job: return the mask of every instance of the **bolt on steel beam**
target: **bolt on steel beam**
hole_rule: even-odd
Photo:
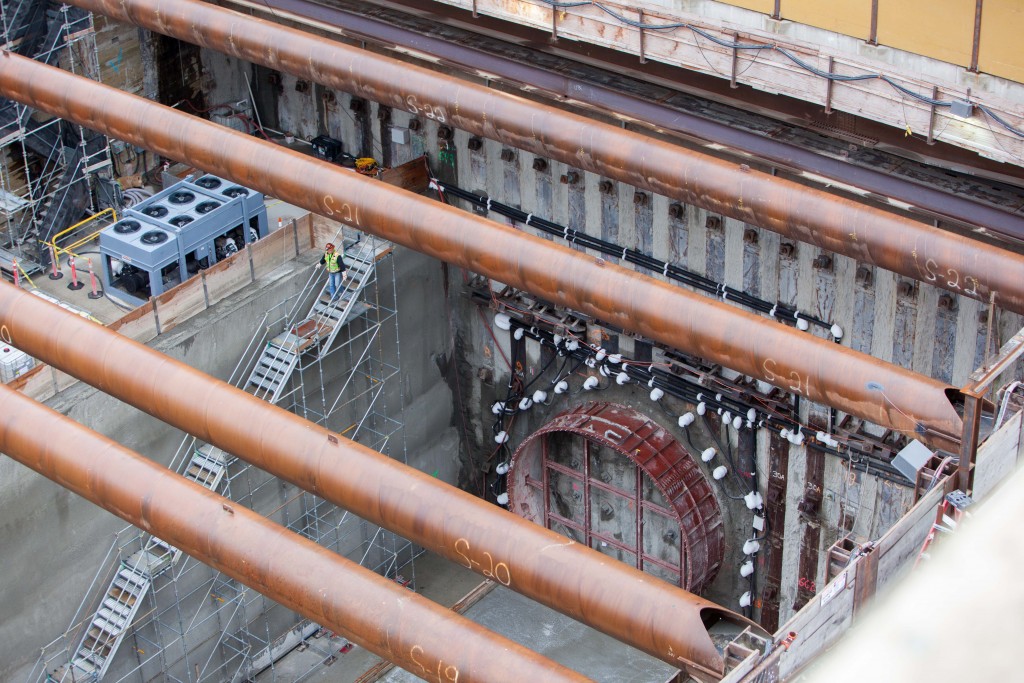
[[[196,0],[70,0],[70,4],[217,51],[439,121],[479,135],[748,223],[987,303],[994,293],[996,305],[1024,314],[1024,256],[844,198],[653,138],[430,70]]]

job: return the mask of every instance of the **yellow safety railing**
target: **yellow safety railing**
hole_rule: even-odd
[[[58,260],[61,254],[66,254],[72,257],[75,256],[74,250],[83,245],[95,239],[101,230],[98,230],[87,235],[66,246],[62,246],[58,245],[58,240],[62,237],[72,233],[88,223],[99,220],[109,214],[114,222],[118,221],[117,213],[114,208],[107,208],[77,223],[54,235],[52,239],[48,242],[44,242],[50,249],[55,262]]]

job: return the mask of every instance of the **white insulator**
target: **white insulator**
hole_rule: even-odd
[[[533,405],[533,401],[530,397],[525,397],[520,400],[518,407],[519,411],[526,411],[530,409]]]
[[[501,402],[496,402],[492,405],[491,412],[495,415],[499,415],[503,412],[504,408],[504,404]]]
[[[748,420],[746,422],[746,427],[749,429],[753,429],[755,425],[756,424],[752,421]]]
[[[753,573],[754,569],[754,564],[752,560],[748,560],[742,564],[740,568],[740,573],[741,577],[745,578],[749,576]]]
[[[816,434],[816,439],[821,442],[827,444],[830,439],[828,434],[822,431],[818,431]]]
[[[720,393],[717,393],[715,397],[716,402],[721,402],[723,397],[724,396]]]
[[[592,368],[596,367],[596,362],[593,357],[588,357],[584,362],[587,367]]]
[[[622,364],[622,354],[612,354],[608,356],[608,362],[612,364]]]
[[[603,361],[607,356],[607,352],[604,348],[600,348],[596,351],[595,357],[598,362]]]
[[[790,431],[786,428],[782,428],[779,433],[782,438],[789,440],[790,436]]]
[[[509,437],[507,431],[501,430],[494,438],[495,442],[499,444],[503,444],[503,443],[507,442]]]
[[[759,509],[763,504],[763,500],[759,492],[755,491],[752,491],[744,496],[744,501],[748,509],[752,510]]]
[[[616,383],[619,385],[623,385],[629,382],[630,380],[629,374],[623,371],[619,373],[616,377]]]
[[[566,342],[565,346],[568,351],[576,351],[579,347],[579,343],[577,339],[571,339]]]
[[[798,428],[797,432],[792,432],[789,439],[791,443],[798,446],[802,444],[804,440],[804,435],[802,432],[802,428]]]
[[[547,392],[540,390],[536,390],[533,395],[532,399],[534,403],[542,403],[546,401],[548,396]]]
[[[751,606],[752,597],[750,591],[745,591],[739,599],[739,606],[743,608]]]
[[[510,464],[506,462],[502,462],[496,466],[495,471],[499,476],[503,476],[509,472],[510,468]]]
[[[703,402],[699,402],[696,409],[697,414],[702,416],[705,415],[706,411],[706,404]]]
[[[713,470],[712,475],[715,480],[720,480],[724,478],[728,473],[728,469],[725,465],[720,465]]]
[[[562,394],[567,391],[569,386],[567,381],[563,380],[559,380],[561,381],[557,382],[554,388],[554,394]]]
[[[687,427],[695,421],[695,415],[691,412],[687,412],[680,416],[678,420],[678,425],[683,428]]]
[[[837,324],[832,324],[830,331],[833,337],[837,340],[841,339],[844,333],[843,329]]]
[[[702,461],[706,463],[711,461],[716,455],[716,451],[713,447],[709,447],[702,452],[701,457]]]
[[[520,327],[514,331],[513,336],[515,340],[520,340],[524,337],[525,333],[525,328]]]
[[[497,313],[494,317],[494,324],[499,328],[508,331],[511,327],[511,318],[507,314],[501,313]]]
[[[552,340],[553,344],[557,347],[559,345],[560,345],[563,340],[563,336],[556,334],[554,334]]]
[[[747,412],[746,416],[748,420],[752,422],[756,420],[756,410],[752,408],[747,411]]]
[[[650,399],[653,401],[659,401],[664,396],[664,392],[662,389],[655,387],[650,393]]]
[[[496,498],[497,503],[503,506],[507,506],[509,502],[509,496],[507,492],[499,494]]]
[[[722,415],[722,420],[724,424],[729,424],[732,420],[732,415],[730,411],[726,410]]]
[[[742,550],[745,555],[751,555],[759,551],[760,546],[758,541],[754,539],[750,539],[745,542]]]
[[[601,375],[606,377],[609,376],[609,371],[606,365],[602,364],[599,369],[599,372]]]
[[[805,331],[809,329],[809,325],[808,321],[802,318],[797,318],[796,323],[797,328],[802,331]]]
[[[583,389],[588,391],[596,388],[599,384],[599,380],[595,377],[588,377],[585,381],[583,385]]]
[[[651,377],[648,382],[647,385],[649,388],[653,388],[654,386],[654,377]]]
[[[698,393],[696,397],[696,400],[699,402],[703,400],[703,393]]]
[[[732,424],[734,429],[739,430],[743,425],[744,421],[741,416],[734,416]]]
[[[718,409],[717,407],[717,413],[720,417],[721,416],[723,412],[723,408],[719,407]]]

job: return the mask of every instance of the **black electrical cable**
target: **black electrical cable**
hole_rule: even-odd
[[[561,237],[570,243],[582,246],[612,257],[621,259],[659,273],[666,277],[727,301],[731,301],[768,315],[783,322],[796,322],[800,319],[831,331],[833,326],[829,323],[813,316],[803,314],[798,310],[779,303],[772,303],[680,267],[660,260],[633,249],[626,248],[568,227],[564,227],[493,200],[486,196],[467,191],[435,179],[434,183],[446,193],[470,202],[474,205],[532,227],[536,227],[551,235]]]

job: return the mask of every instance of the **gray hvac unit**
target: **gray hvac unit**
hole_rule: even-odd
[[[99,246],[102,264],[102,276],[106,290],[116,296],[136,305],[144,303],[149,297],[158,295],[181,282],[180,255],[176,237],[157,223],[147,219],[134,216],[128,216],[106,228],[99,234]]]
[[[205,176],[196,183],[180,182],[127,210],[123,220],[101,232],[100,243],[103,260],[103,277],[108,290],[131,303],[138,305],[243,249],[245,245],[267,235],[267,221],[263,195],[212,176]]]

